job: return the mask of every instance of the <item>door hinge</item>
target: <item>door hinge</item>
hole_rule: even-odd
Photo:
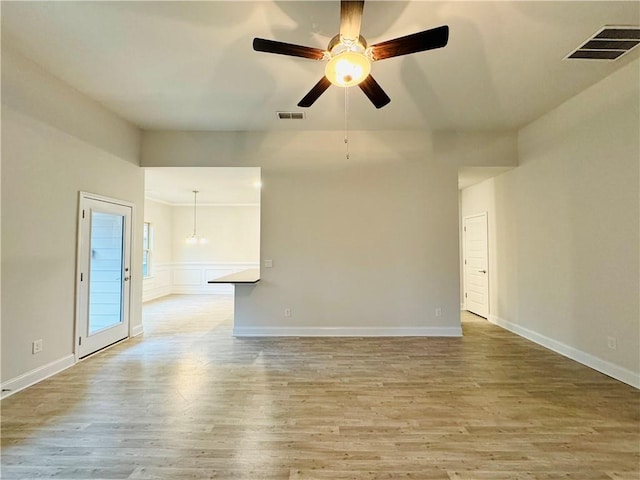
[[[467,260],[465,258],[464,262],[465,266],[467,264]]]
[[[80,278],[81,283],[83,280],[83,273],[81,273]]]
[[[85,211],[83,208],[82,213],[82,217],[84,220],[85,216]]]
[[[465,298],[467,298],[467,293],[465,291]]]
[[[82,338],[81,335],[79,338],[78,345],[81,346],[81,342]]]
[[[466,230],[466,226],[462,227],[464,228],[464,232],[466,232],[467,228]],[[83,214],[84,216],[84,211]]]

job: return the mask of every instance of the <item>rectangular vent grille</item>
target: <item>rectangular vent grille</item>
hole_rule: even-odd
[[[566,59],[616,60],[640,44],[640,26],[605,26],[598,31],[578,48],[566,57]]]
[[[275,112],[277,113],[277,117],[282,120],[288,119],[289,120],[302,120],[305,118],[303,112]]]

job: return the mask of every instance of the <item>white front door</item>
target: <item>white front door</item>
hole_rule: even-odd
[[[81,358],[129,336],[130,259],[132,206],[125,203],[81,192],[79,218],[78,277],[77,283],[78,313],[77,317],[76,346],[77,357]]]
[[[489,312],[489,291],[487,219],[487,213],[476,215],[463,218],[463,224],[464,290],[464,297],[465,309],[487,319]]]

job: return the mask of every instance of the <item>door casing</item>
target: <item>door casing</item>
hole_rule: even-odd
[[[463,217],[463,279],[464,301],[464,309],[488,319],[489,313],[489,303],[490,295],[488,251],[488,230],[487,211],[481,213]],[[467,230],[467,222],[471,221],[478,222],[483,226],[484,231],[483,246],[480,252],[483,257],[478,265],[468,259],[470,253],[468,243],[469,238]],[[468,294],[472,288],[470,279],[475,276],[479,281],[484,282],[483,307],[477,302],[470,301]],[[476,302],[478,305],[471,305]],[[484,274],[479,273],[484,270]]]
[[[79,191],[77,238],[76,250],[77,256],[76,264],[75,307],[75,324],[73,344],[74,348],[74,354],[76,362],[81,359],[79,338],[83,335],[82,330],[82,315],[89,310],[82,305],[84,301],[89,302],[89,297],[81,289],[87,289],[88,279],[86,270],[87,264],[83,257],[83,234],[83,210],[87,210],[86,205],[86,200],[92,200],[130,208],[130,224],[124,228],[129,230],[124,233],[125,241],[129,237],[125,247],[128,251],[128,274],[129,280],[124,282],[124,286],[128,291],[123,300],[126,313],[128,325],[125,338],[130,338],[132,334],[132,325],[130,320],[131,300],[131,258],[133,251],[133,227],[135,223],[135,207],[133,203],[96,194]]]

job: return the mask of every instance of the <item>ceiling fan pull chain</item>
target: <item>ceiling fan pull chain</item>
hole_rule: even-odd
[[[348,87],[344,87],[345,95],[345,120],[344,118],[345,124],[344,141],[346,148],[346,159],[349,160],[350,158],[349,152],[348,131],[348,92],[349,88]]]

